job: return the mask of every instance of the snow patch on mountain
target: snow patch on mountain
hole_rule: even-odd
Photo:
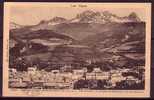
[[[77,14],[77,16],[70,22],[74,22],[87,23],[102,23],[115,22],[119,23],[132,22],[139,22],[141,21],[139,17],[138,17],[136,13],[132,12],[129,16],[120,17],[116,15],[111,13],[108,11],[96,12],[88,10],[83,12],[79,14]]]

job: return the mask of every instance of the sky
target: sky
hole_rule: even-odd
[[[22,25],[33,25],[37,24],[42,20],[47,20],[51,19],[56,16],[60,17],[64,17],[65,18],[70,19],[76,16],[76,14],[78,14],[86,10],[90,10],[102,12],[103,11],[108,11],[112,13],[122,17],[123,16],[128,16],[131,12],[135,12],[139,17],[140,19],[144,21],[145,19],[145,10],[141,7],[135,7],[127,6],[129,7],[123,6],[122,7],[118,6],[113,7],[110,5],[111,6],[101,5],[86,5],[88,4],[82,5],[77,4],[57,5],[50,5],[46,6],[42,4],[41,6],[39,5],[27,5],[29,6],[23,5],[25,6],[20,5],[16,6],[14,5],[10,7],[10,21]],[[84,7],[81,7],[82,6]]]

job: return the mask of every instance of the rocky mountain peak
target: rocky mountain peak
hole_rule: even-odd
[[[87,10],[83,12],[79,14],[78,13],[76,17],[80,22],[87,23],[100,23],[115,22],[121,22],[119,23],[124,22],[138,22],[142,21],[140,19],[135,12],[130,13],[130,15],[128,16],[120,17],[115,14],[112,13],[108,11],[96,12],[91,10]]]
[[[57,17],[57,16],[53,18],[49,21],[52,22],[62,22],[66,21],[66,19],[62,17]]]
[[[128,17],[130,20],[137,22],[141,21],[137,14],[134,12],[133,12],[129,14]]]
[[[46,20],[42,20],[38,23],[40,24],[44,24],[48,22]]]
[[[95,12],[91,10],[87,10],[79,14],[77,14],[76,18],[81,20],[79,21],[81,22],[92,22],[96,17],[100,17],[101,16],[100,12]]]

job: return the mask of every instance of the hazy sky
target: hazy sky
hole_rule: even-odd
[[[76,16],[76,14],[80,13],[86,10],[100,11],[106,11],[106,10],[110,12],[119,16],[126,16],[130,14],[132,12],[136,12],[137,14],[141,19],[141,20],[145,20],[145,10],[141,7],[135,8],[130,6],[128,7],[114,7],[116,8],[105,6],[95,6],[97,5],[93,6],[85,5],[88,7],[79,7],[79,5],[76,5],[76,7],[71,7],[73,6],[69,4],[69,6],[57,6],[53,5],[49,6],[40,6],[34,5],[36,6],[14,6],[10,7],[10,20],[18,24],[25,25],[30,25],[39,23],[42,20],[47,20],[51,19],[56,16],[63,17],[69,19],[70,19]]]

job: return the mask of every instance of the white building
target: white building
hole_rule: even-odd
[[[84,70],[82,69],[74,69],[73,72],[74,75],[80,75],[84,73]]]
[[[94,68],[92,72],[90,73],[86,73],[86,79],[92,79],[101,80],[105,80],[109,79],[110,73],[108,72],[103,71],[99,68]]]
[[[28,74],[30,75],[34,75],[36,73],[37,69],[36,67],[28,67]]]
[[[14,68],[11,68],[10,67],[9,72],[13,73],[16,73],[18,71]]]
[[[126,79],[128,81],[132,81],[133,82],[134,81],[136,83],[140,83],[142,81],[132,76],[127,76]]]
[[[73,69],[73,74],[72,78],[73,80],[77,80],[83,78],[84,72],[85,74],[84,69],[75,69],[74,71]]]
[[[93,71],[91,72],[96,73],[102,73],[102,70],[99,68],[93,68]]]
[[[113,73],[112,75],[111,73],[111,78],[110,82],[113,84],[117,84],[115,83],[120,82],[127,79],[125,78],[127,77],[123,77],[122,74],[122,73]]]
[[[71,66],[72,65],[66,64],[64,66],[60,68],[60,71],[63,72],[67,71],[67,69],[71,69],[73,67]]]
[[[112,74],[116,74],[117,72],[117,74],[122,72],[120,70],[116,70],[114,69],[109,72]]]
[[[93,79],[97,78],[96,77],[95,73],[86,73],[86,79],[88,80]]]
[[[72,73],[70,72],[63,72],[62,71],[61,76],[71,78],[72,77]]]
[[[127,68],[124,68],[120,70],[121,72],[126,73],[124,72],[129,72],[131,70]]]

